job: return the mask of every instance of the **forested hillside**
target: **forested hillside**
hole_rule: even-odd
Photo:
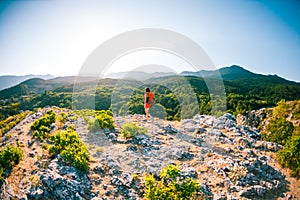
[[[131,80],[105,79],[98,80],[94,77],[77,77],[77,84],[78,89],[74,91],[73,84],[76,79],[76,77],[62,77],[48,80],[38,79],[30,79],[14,87],[0,91],[0,105],[1,109],[0,118],[5,118],[10,115],[18,113],[21,110],[32,110],[36,108],[48,106],[57,106],[66,108],[106,110],[111,108],[117,115],[131,114],[135,113],[140,114],[144,113],[143,104],[143,90],[145,86],[149,86],[156,93],[156,106],[163,109],[167,116],[167,119],[174,120],[191,117],[195,114],[211,114],[212,104],[211,99],[213,98],[220,101],[213,102],[215,107],[219,106],[215,104],[226,104],[226,111],[233,114],[244,113],[251,110],[274,106],[281,100],[296,100],[300,99],[300,83],[289,81],[274,75],[267,75],[255,74],[237,66],[231,66],[219,70],[223,79],[226,95],[226,101],[216,94],[210,94],[206,83],[209,81],[214,88],[220,87],[220,80],[214,79],[216,75],[217,71],[211,71],[203,73],[204,77],[194,76],[172,76],[148,79],[143,82]],[[193,106],[187,106],[186,114],[181,112],[180,100],[185,99],[189,102],[195,103],[185,87],[187,85],[192,88],[197,99],[198,109]],[[86,102],[94,98],[95,103],[91,105]],[[96,85],[96,92],[92,89]]]

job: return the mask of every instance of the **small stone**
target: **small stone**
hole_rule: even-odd
[[[94,172],[98,174],[105,174],[105,171],[103,167],[97,165],[97,166],[94,167]]]
[[[263,197],[266,192],[266,189],[263,187],[259,185],[255,185],[254,187],[253,185],[253,189],[258,196]]]
[[[36,153],[37,152],[33,151],[29,153],[30,158],[31,157],[34,157]]]
[[[52,130],[55,129],[56,126],[55,123],[52,123],[50,126],[51,131]]]
[[[182,151],[178,151],[176,154],[176,155],[178,159],[179,160],[183,161],[186,160],[192,160],[194,158],[194,154],[186,151],[180,152]]]
[[[103,131],[104,134],[107,135],[111,132],[108,128],[104,128]]]
[[[106,196],[109,196],[113,193],[109,190],[107,190],[105,193]]]
[[[113,141],[117,140],[116,139],[116,135],[113,133],[109,133],[107,137],[109,137],[107,138]]]
[[[29,139],[27,143],[29,148],[30,147],[34,144],[34,141],[30,140]]]
[[[169,124],[168,126],[164,127],[165,133],[168,134],[174,134],[178,133],[178,130],[174,128]]]
[[[27,200],[28,199],[26,195],[24,195],[19,199],[22,200]]]
[[[260,156],[260,160],[265,161],[267,161],[267,157],[266,156],[262,156],[261,158]]]
[[[85,198],[83,198],[77,191],[75,195],[76,199],[77,200],[85,200]]]
[[[196,133],[199,134],[205,133],[206,131],[206,129],[201,127],[198,128]]]
[[[240,191],[239,192],[239,196],[246,197],[250,195],[250,192],[247,190],[242,190]]]
[[[117,187],[115,190],[114,188],[114,193],[117,194],[119,193],[119,189]]]
[[[119,175],[121,172],[117,169],[110,169],[109,172],[110,175]]]

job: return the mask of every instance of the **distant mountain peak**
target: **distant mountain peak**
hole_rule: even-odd
[[[246,70],[244,68],[238,65],[232,65],[227,68],[237,69],[241,69]]]
[[[15,75],[6,75],[0,76],[0,90],[6,89],[16,85],[22,82],[32,78],[40,78],[45,80],[55,77],[49,74],[45,75],[36,75],[30,74],[28,75],[19,76]]]

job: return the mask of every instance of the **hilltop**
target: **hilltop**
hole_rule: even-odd
[[[299,182],[294,178],[290,177],[288,171],[279,166],[276,160],[276,152],[284,147],[276,143],[263,141],[261,133],[257,128],[240,124],[232,114],[224,114],[221,118],[208,115],[197,115],[192,118],[179,121],[170,121],[154,118],[149,121],[145,120],[143,115],[113,116],[115,128],[111,129],[106,128],[95,131],[89,129],[90,120],[94,118],[93,111],[75,111],[53,107],[48,107],[26,115],[24,119],[0,138],[2,147],[9,145],[19,145],[23,152],[23,156],[19,162],[8,175],[1,188],[1,196],[5,199],[142,199],[145,192],[144,175],[150,173],[158,177],[160,172],[165,165],[178,163],[182,172],[181,177],[188,177],[200,181],[201,195],[209,199],[299,199]],[[58,120],[49,126],[50,134],[74,126],[77,133],[90,152],[89,169],[86,173],[72,166],[72,162],[65,160],[61,154],[52,154],[43,147],[54,144],[49,138],[42,142],[37,138],[33,138],[33,131],[29,129],[35,122],[47,114],[49,110],[53,110],[56,116],[66,116],[65,120]],[[142,128],[146,128],[147,132],[128,139],[121,137],[121,126],[133,122]]]

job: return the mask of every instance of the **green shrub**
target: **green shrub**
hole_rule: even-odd
[[[3,181],[4,183],[5,177],[5,171],[4,173],[5,169],[1,167],[0,168],[0,187]]]
[[[18,164],[23,154],[22,149],[19,147],[18,147],[10,145],[8,146],[6,146],[0,150],[0,182],[1,182],[5,179],[5,175],[4,173],[6,169],[11,169],[16,165]]]
[[[286,117],[291,116],[291,119],[295,120],[299,120],[300,118],[300,100],[290,101],[292,102],[287,102],[283,100],[279,101],[273,112],[273,116],[278,117],[283,117],[288,118]]]
[[[279,117],[281,118],[276,118],[272,119],[266,127],[266,133],[264,133],[264,135],[265,139],[269,141],[278,143],[284,145],[287,140],[292,136],[294,129],[294,127],[292,123],[288,121],[283,117]]]
[[[299,120],[300,118],[300,100],[296,100],[298,101],[294,101],[292,104],[293,109],[292,112],[292,119],[295,120]]]
[[[0,121],[0,136],[1,136],[10,130],[25,118],[28,113],[29,112],[22,112],[22,113],[14,115],[9,117],[4,120]]]
[[[51,110],[50,110],[42,117],[34,122],[31,126],[31,130],[33,130],[33,137],[36,138],[40,139],[41,141],[45,139],[48,135],[49,132],[50,134],[50,128],[51,124],[55,122],[56,116],[56,114]]]
[[[50,128],[47,127],[43,125],[41,126],[40,126],[39,130],[35,130],[32,135],[33,135],[34,138],[37,138],[42,141],[43,140],[47,137],[48,133],[50,133]]]
[[[181,172],[178,165],[169,165],[162,169],[160,176],[160,180],[155,179],[154,175],[145,175],[144,179],[146,188],[145,197],[152,200],[161,199],[179,200],[188,199],[195,197],[197,191],[200,191],[200,185],[198,181],[190,178],[184,178],[181,176]]]
[[[59,154],[68,162],[70,162],[71,165],[84,172],[87,172],[89,168],[88,166],[89,156],[89,152],[83,142],[82,142],[73,128],[67,128],[67,130],[65,131],[59,131],[54,134],[50,138],[54,143],[53,145],[49,147],[50,152],[54,153]]]
[[[114,122],[111,111],[107,110],[108,111],[97,111],[96,113],[96,117],[88,123],[88,129],[91,131],[95,131],[100,130],[104,128],[113,129],[115,128],[114,123]]]
[[[296,136],[300,136],[300,125],[297,126],[293,128],[295,128],[293,133],[293,137]]]
[[[292,170],[291,175],[293,176],[300,177],[300,135],[296,135],[298,136],[294,136],[287,141],[285,145],[284,149],[280,150],[277,154],[277,159],[280,164],[284,167],[287,167],[291,169]]]
[[[137,124],[133,122],[131,123],[127,123],[123,125],[120,132],[121,132],[121,136],[126,139],[129,138],[134,137],[141,134],[145,134],[147,133],[147,129],[137,125]]]
[[[58,120],[62,125],[66,123],[68,118],[66,114],[62,112],[61,114],[60,112],[60,117],[59,115]]]

